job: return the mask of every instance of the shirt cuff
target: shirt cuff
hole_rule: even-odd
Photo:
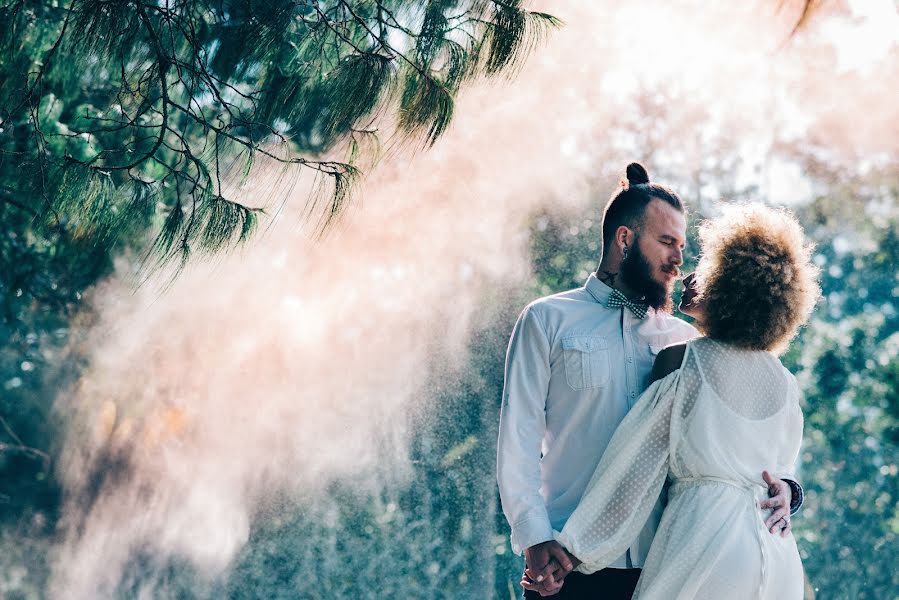
[[[546,513],[545,507],[539,507],[530,511],[517,521],[512,528],[512,547],[514,552],[519,555],[523,553],[524,549],[543,542],[549,541],[554,539],[553,530]]]
[[[789,479],[784,479],[782,480],[790,486],[791,490],[790,515],[793,516],[800,510],[804,501],[804,493],[802,488],[796,481]]]

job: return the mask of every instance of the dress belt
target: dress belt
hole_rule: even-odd
[[[712,476],[678,477],[672,480],[672,485],[696,483],[721,483],[738,489],[747,492],[753,510],[759,510],[757,494],[766,491],[766,487],[761,484],[751,484],[731,479]],[[765,521],[760,521],[757,527],[755,528],[761,554],[761,575],[758,593],[758,599],[765,598],[765,593],[767,573],[768,553],[765,542],[764,535],[768,533],[763,525]]]
[[[757,493],[766,490],[765,486],[761,484],[751,484],[732,479],[713,476],[696,476],[694,477],[683,477],[671,479],[673,484],[686,483],[701,483],[705,482],[716,483],[721,483],[753,493]]]

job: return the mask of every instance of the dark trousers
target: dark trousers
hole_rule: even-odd
[[[573,572],[565,577],[564,584],[559,593],[550,597],[560,600],[631,600],[642,569],[614,569],[608,568],[588,575],[577,572]],[[524,598],[528,600],[537,600],[542,598],[537,592],[525,590]]]

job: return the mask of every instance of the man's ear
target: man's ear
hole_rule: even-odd
[[[629,228],[623,225],[617,228],[615,232],[615,242],[619,252],[624,253],[624,247],[626,246],[631,247],[634,237],[634,232]]]

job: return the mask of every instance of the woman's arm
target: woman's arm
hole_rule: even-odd
[[[663,378],[672,372],[678,369],[682,365],[684,356],[686,349],[686,343],[681,343],[675,345],[669,346],[660,351],[655,360],[650,377],[650,384]]]
[[[668,472],[670,421],[678,386],[678,373],[673,373],[650,386],[619,426],[576,509],[556,538],[572,555],[584,563],[577,570],[588,573],[604,568],[625,551],[644,526],[659,496]]]

